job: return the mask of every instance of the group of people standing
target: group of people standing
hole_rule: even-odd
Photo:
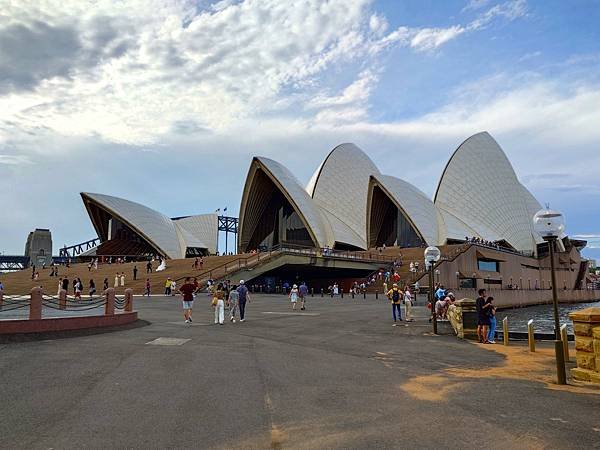
[[[239,285],[234,285],[230,288],[223,283],[219,283],[215,286],[211,285],[208,293],[212,295],[212,306],[214,309],[214,324],[224,325],[225,319],[225,305],[229,310],[229,319],[232,323],[236,323],[236,315],[239,310],[239,318],[240,322],[245,322],[245,311],[246,303],[250,301],[250,295],[248,289],[245,284],[244,280],[240,280]],[[187,277],[183,285],[179,288],[178,292],[182,295],[182,304],[185,323],[193,323],[192,314],[195,296],[200,291],[200,287],[196,279],[192,281],[191,277]]]

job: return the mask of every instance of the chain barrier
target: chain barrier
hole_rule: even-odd
[[[115,296],[115,300],[114,304],[116,309],[122,310],[126,307],[127,303],[127,299],[126,301],[125,297],[121,297]]]

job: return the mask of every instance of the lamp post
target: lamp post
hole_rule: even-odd
[[[440,271],[437,269],[435,269],[436,281],[439,285],[440,281]]]
[[[425,249],[424,253],[425,265],[428,271],[429,286],[428,293],[429,300],[431,308],[433,331],[434,334],[437,334],[437,322],[435,312],[435,308],[433,288],[433,275],[435,262],[436,262],[440,259],[441,253],[437,247],[433,246],[430,246]]]
[[[548,242],[549,249],[552,291],[555,328],[555,349],[557,372],[557,383],[562,385],[566,384],[566,376],[563,345],[560,332],[560,325],[558,309],[554,255],[554,246],[556,241],[565,228],[564,216],[559,212],[551,210],[548,207],[537,212],[534,216],[533,221],[534,231],[540,235],[544,240]]]

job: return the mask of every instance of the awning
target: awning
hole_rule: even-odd
[[[477,248],[476,253],[477,257],[482,259],[486,259],[496,261],[502,262],[506,260],[500,252],[496,252],[496,251]]]

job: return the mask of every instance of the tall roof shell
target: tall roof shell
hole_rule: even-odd
[[[518,250],[535,250],[535,243],[530,212],[533,202],[533,198],[520,183],[506,155],[493,138],[486,131],[474,135],[463,142],[451,157],[443,173],[437,189],[434,201],[439,208],[465,224],[483,238],[489,240],[503,238]]]
[[[443,244],[438,235],[438,219],[436,207],[432,201],[421,191],[411,184],[401,179],[392,176],[384,175],[379,175],[372,177],[402,211],[428,245],[438,245]]]
[[[182,255],[182,250],[176,228],[170,218],[152,209],[140,204],[124,199],[108,195],[92,193],[80,193],[84,202],[89,211],[90,204],[95,204],[120,220],[125,223],[148,241],[160,253],[170,258],[182,258],[185,254],[185,248]],[[98,226],[94,225],[98,231]]]
[[[309,233],[317,246],[323,247],[330,244],[330,238],[333,234],[329,223],[325,221],[318,207],[296,178],[288,169],[278,162],[266,157],[254,157],[250,168],[243,195],[240,210],[240,237],[243,237],[244,220],[246,205],[253,180],[256,170],[261,169],[280,190],[303,220]]]
[[[347,224],[361,239],[361,247],[366,248],[366,225],[367,221],[366,210],[370,176],[381,174],[369,157],[356,145],[349,143],[345,143],[334,148],[322,163],[314,174],[306,188],[307,192],[326,210],[342,222]]]

